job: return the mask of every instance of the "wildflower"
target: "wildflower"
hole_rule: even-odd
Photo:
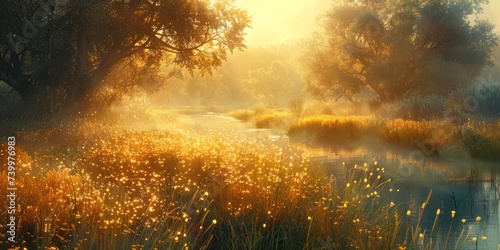
[[[411,216],[411,211],[409,209],[407,212],[407,216]]]
[[[481,221],[481,217],[478,216],[476,219],[476,222],[480,222]]]
[[[350,187],[350,183],[347,183],[346,186],[348,189]]]
[[[263,227],[264,228],[266,228],[266,224],[264,222]]]
[[[420,239],[423,239],[424,238],[424,234],[422,233],[420,233],[419,236]]]
[[[308,216],[308,219],[309,221],[313,219],[312,218],[311,216]]]
[[[456,211],[451,211],[451,217],[454,218],[455,216]]]
[[[440,209],[437,209],[436,214],[436,216],[439,216],[440,214]]]
[[[212,222],[212,224],[215,224],[213,225],[217,224],[217,220],[215,218]]]
[[[476,242],[477,241],[477,237],[473,237],[472,240],[472,242]]]
[[[486,236],[482,236],[482,240],[485,241],[487,240],[487,237]]]
[[[424,209],[426,205],[425,201],[422,205],[422,209]]]
[[[463,219],[461,220],[463,224],[464,223],[466,222],[466,219]]]

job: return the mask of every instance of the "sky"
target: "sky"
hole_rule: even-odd
[[[268,45],[300,40],[307,37],[314,31],[320,29],[316,22],[317,16],[324,13],[330,8],[330,3],[337,0],[237,0],[236,4],[242,8],[247,9],[252,18],[252,29],[247,29],[247,34],[246,38],[247,44],[251,46],[262,45]],[[485,16],[492,22],[496,24],[496,32],[500,34],[500,0],[490,0],[490,4],[484,7]]]
[[[298,40],[306,37],[319,28],[316,23],[316,17],[320,14],[324,13],[330,5],[331,0],[237,0],[236,3],[242,8],[247,9],[252,18],[252,29],[248,29],[246,39],[248,45],[265,45],[288,42]]]

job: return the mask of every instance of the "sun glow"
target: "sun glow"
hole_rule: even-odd
[[[313,0],[309,1],[297,0],[288,1],[284,0],[269,1],[263,0],[237,0],[236,5],[247,10],[252,17],[252,28],[247,30],[247,35],[246,40],[249,45],[265,45],[295,41],[305,38],[313,32],[319,27],[316,23],[316,19],[318,15],[323,14],[326,9],[330,6],[330,0]]]

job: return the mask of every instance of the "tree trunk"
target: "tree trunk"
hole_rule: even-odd
[[[75,81],[71,89],[67,100],[65,104],[65,111],[64,111],[66,115],[72,115],[80,113],[81,114],[85,114],[87,110],[86,111],[85,103],[91,95],[96,93],[100,85],[107,75],[111,70],[115,64],[125,57],[126,53],[117,53],[118,48],[117,46],[111,50],[92,75],[87,75],[81,72],[85,69],[81,68],[76,74]]]

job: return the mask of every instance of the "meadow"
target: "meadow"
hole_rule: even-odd
[[[19,245],[11,245],[2,234],[1,249],[136,249],[433,249],[437,229],[447,228],[461,217],[452,211],[425,211],[426,204],[431,202],[432,194],[420,207],[412,207],[397,200],[398,188],[384,174],[385,168],[377,162],[370,162],[360,165],[343,164],[346,174],[344,178],[328,174],[324,165],[313,156],[293,145],[239,133],[191,130],[176,131],[144,129],[133,129],[93,122],[78,122],[79,125],[62,125],[50,128],[17,131],[18,145],[17,151],[18,221]],[[466,233],[451,241],[447,249],[462,249],[476,243],[481,217],[474,221],[462,221]],[[423,217],[436,218],[432,228],[426,228],[419,224]],[[4,161],[7,146],[3,142],[0,153]],[[450,225],[437,219],[441,217],[452,218]],[[7,186],[6,179],[1,178],[1,187]],[[7,190],[1,189],[0,194],[5,198]],[[5,225],[5,217],[0,224]]]

